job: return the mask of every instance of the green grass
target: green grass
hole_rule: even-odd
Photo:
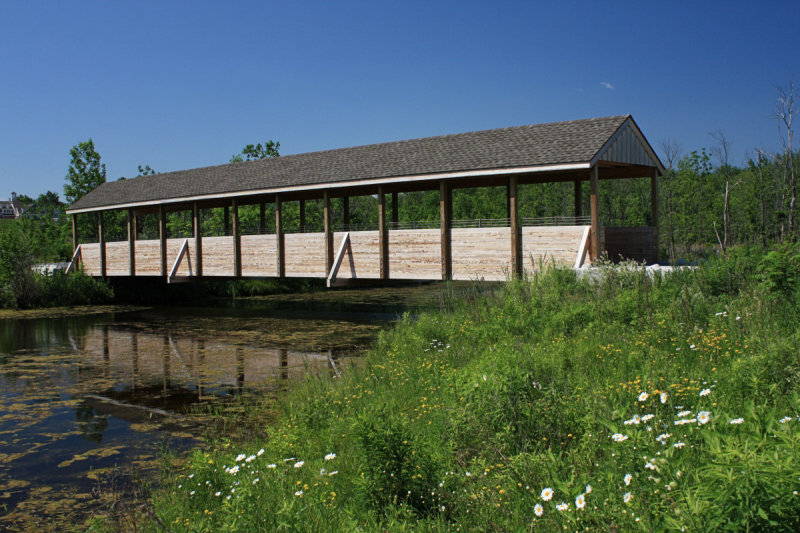
[[[598,280],[577,280],[571,271],[553,269],[495,292],[476,291],[449,302],[449,310],[406,319],[382,336],[363,366],[338,379],[311,378],[291,391],[275,416],[271,406],[249,406],[250,422],[265,412],[273,422],[264,425],[262,436],[235,442],[220,439],[209,451],[196,451],[182,470],[170,474],[154,503],[157,514],[172,531],[672,531],[797,531],[800,527],[800,380],[797,250],[765,260],[759,252],[739,249],[727,258],[652,280],[640,270],[607,268]]]

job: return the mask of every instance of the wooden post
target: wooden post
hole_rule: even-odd
[[[399,222],[398,199],[398,192],[393,192],[391,196],[392,208],[392,228],[396,230],[398,228]]]
[[[285,277],[285,251],[282,218],[282,208],[280,196],[276,194],[275,199],[276,233],[276,246],[277,268],[277,277]]]
[[[194,259],[195,263],[194,270],[194,275],[199,277],[202,276],[202,222],[200,216],[200,210],[197,202],[193,202],[193,226],[194,230],[193,234],[195,242],[195,255]]]
[[[136,217],[133,211],[130,207],[127,211],[127,223],[129,247],[129,276],[135,276],[135,252],[136,230]]]
[[[389,279],[388,242],[388,233],[386,223],[386,209],[385,194],[383,186],[378,186],[378,205],[379,211],[378,215],[379,233],[379,248],[380,266],[379,275],[380,279]]]
[[[229,206],[224,206],[223,211],[224,234],[226,236],[230,234],[230,217]]]
[[[325,237],[324,241],[325,245],[325,266],[326,278],[331,270],[333,265],[333,239],[331,214],[331,206],[330,197],[328,191],[324,191],[323,196],[323,209],[324,231]]]
[[[600,235],[599,212],[599,203],[598,199],[599,189],[598,167],[596,165],[590,169],[590,200],[591,222],[591,254],[592,260],[597,261],[600,257],[601,250]]]
[[[106,277],[106,248],[105,244],[104,221],[103,211],[98,211],[98,238],[100,254],[100,272],[101,276]]]
[[[264,235],[266,232],[266,205],[263,201],[259,205],[259,234]]]
[[[165,277],[168,275],[167,262],[167,242],[166,215],[164,205],[159,205],[159,229],[160,251],[160,269],[161,275]]]
[[[578,217],[582,216],[582,184],[580,180],[574,180],[574,216]]]
[[[516,176],[510,176],[508,184],[508,199],[509,210],[511,241],[511,253],[512,275],[521,279],[523,270],[522,269],[523,264],[522,257],[522,241],[521,228],[519,224],[518,203],[518,180]]]
[[[232,209],[232,219],[233,257],[234,277],[241,277],[242,268],[241,259],[241,240],[238,210],[238,202],[233,198],[231,207]]]
[[[345,231],[349,231],[350,219],[349,197],[345,196],[342,200],[343,200],[343,222]]]
[[[653,256],[653,262],[659,262],[659,213],[658,190],[658,169],[653,167],[653,173],[651,177],[651,218],[653,230],[653,245],[654,249]]]
[[[71,214],[72,221],[72,225],[73,245],[73,254],[77,248],[78,244],[78,235],[77,218],[77,214]]]
[[[301,199],[299,202],[299,217],[300,233],[306,233],[306,211],[305,200]]]
[[[449,185],[444,181],[440,181],[440,217],[441,239],[441,248],[442,280],[448,280],[452,279],[451,231],[452,219],[452,194]]]

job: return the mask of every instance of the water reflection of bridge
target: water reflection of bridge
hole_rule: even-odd
[[[166,396],[175,389],[194,390],[198,399],[227,390],[242,390],[248,388],[262,388],[299,377],[311,372],[338,374],[337,354],[333,350],[321,351],[304,351],[282,348],[269,348],[240,344],[200,337],[175,335],[169,331],[154,331],[104,325],[92,328],[78,341],[74,341],[77,349],[85,354],[84,364],[101,371],[117,392],[160,391]]]

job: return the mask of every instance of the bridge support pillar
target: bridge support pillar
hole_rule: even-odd
[[[277,276],[281,278],[285,276],[285,250],[282,219],[282,206],[280,196],[276,194],[275,199],[276,233],[276,246],[277,268]]]
[[[195,255],[194,259],[195,263],[194,268],[194,275],[199,277],[202,276],[202,227],[200,215],[200,210],[197,202],[193,202],[192,208],[193,214],[193,235],[195,242]]]
[[[452,211],[452,192],[449,184],[444,181],[440,181],[440,217],[441,239],[441,248],[442,280],[452,280],[452,248],[451,243]]]
[[[510,225],[511,241],[511,253],[512,275],[518,278],[522,277],[523,270],[522,251],[522,237],[521,228],[519,222],[518,195],[518,180],[516,176],[509,177],[508,190],[508,198]]]
[[[379,231],[380,266],[380,279],[389,279],[389,260],[388,253],[389,249],[388,240],[388,234],[386,222],[386,196],[383,186],[378,186],[378,205],[379,211],[378,215]]]
[[[241,249],[241,239],[239,223],[238,206],[237,200],[233,198],[231,207],[232,215],[232,229],[233,251],[233,258],[234,276],[238,278],[242,276]]]
[[[135,251],[136,231],[137,228],[136,223],[136,216],[132,208],[127,209],[127,224],[129,247],[129,275],[133,277],[136,275]]]
[[[331,205],[329,193],[326,190],[323,194],[323,210],[324,232],[325,237],[324,241],[325,245],[325,269],[326,275],[331,271],[333,264],[333,238],[331,212]],[[304,206],[302,202],[300,206]],[[301,215],[303,212],[301,208]]]
[[[598,168],[595,164],[590,170],[590,203],[591,225],[591,258],[595,261],[599,259],[601,251],[599,216],[599,183]]]
[[[104,218],[103,211],[98,211],[98,235],[100,258],[100,272],[102,277],[106,277],[106,246],[105,241],[104,222]]]

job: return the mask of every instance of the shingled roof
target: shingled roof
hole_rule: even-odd
[[[333,185],[344,187],[393,179],[444,177],[471,174],[509,172],[575,165],[588,165],[609,142],[625,123],[632,124],[632,119],[627,115],[505,128],[330,150],[158,174],[103,184],[71,205],[68,212],[77,212],[210,198],[318,188]]]

